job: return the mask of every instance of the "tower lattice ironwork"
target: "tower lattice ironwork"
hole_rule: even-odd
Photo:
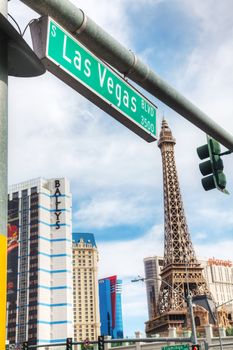
[[[166,121],[163,119],[158,146],[161,150],[163,170],[164,204],[164,265],[161,271],[161,284],[157,307],[157,315],[154,320],[149,320],[146,324],[146,333],[151,334],[161,331],[165,331],[169,326],[187,326],[187,304],[185,300],[188,293],[191,293],[193,297],[204,296],[211,299],[211,296],[202,272],[203,269],[197,260],[192,243],[187,224],[183,206],[176,166],[174,152],[174,147],[176,142]]]

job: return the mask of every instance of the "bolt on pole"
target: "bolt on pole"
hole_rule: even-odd
[[[7,167],[7,158],[8,136],[8,75],[7,58],[8,44],[6,35],[2,32],[0,32],[0,275],[1,275],[0,292],[0,349],[5,349],[6,331],[6,284],[7,262],[7,206],[8,202]],[[7,17],[7,0],[0,0],[0,13]]]
[[[150,67],[143,63],[140,59],[136,57],[134,53],[126,48],[89,18],[79,9],[68,0],[20,0],[24,3],[40,14],[50,16],[71,33],[91,51],[108,63],[117,70],[135,82],[164,103],[209,135],[218,141],[228,149],[233,151],[233,136],[221,126],[214,121],[176,90],[156,74]]]

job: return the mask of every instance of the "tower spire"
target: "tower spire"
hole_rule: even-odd
[[[151,334],[166,331],[170,326],[183,327],[188,324],[188,313],[186,300],[188,293],[197,298],[205,299],[206,309],[201,310],[208,315],[207,309],[209,306],[207,298],[211,299],[211,296],[202,273],[203,269],[197,260],[189,232],[184,210],[175,161],[174,148],[176,141],[168,125],[167,121],[163,118],[158,146],[161,150],[163,171],[164,209],[164,264],[160,274],[162,279],[159,295],[157,309],[157,315],[154,320],[147,321],[147,334]]]
[[[162,155],[163,175],[164,201],[164,229],[165,233],[164,240],[164,267],[167,267],[172,264],[197,266],[198,264],[192,244],[184,211],[180,188],[178,178],[175,161],[174,150],[174,146],[176,142],[168,125],[167,121],[163,118],[158,146],[161,150]]]

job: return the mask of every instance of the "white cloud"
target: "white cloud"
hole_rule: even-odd
[[[180,88],[215,120],[230,131],[233,131],[233,124],[231,116],[233,107],[231,102],[232,90],[232,80],[233,76],[232,69],[233,65],[232,60],[233,56],[231,34],[233,31],[233,25],[231,17],[232,3],[228,1],[221,3],[216,3],[211,0],[203,2],[201,1],[191,1],[189,2],[183,1],[183,5],[186,10],[188,16],[192,16],[196,20],[196,24],[199,28],[196,44],[186,58],[186,60],[177,72],[177,83]],[[182,79],[179,78],[182,73]]]
[[[196,245],[196,250],[197,256],[201,259],[206,259],[206,260],[212,257],[214,257],[218,259],[228,260],[228,259],[232,261],[233,259],[232,249],[233,245],[233,240],[231,239],[227,239],[229,240],[224,240],[220,241],[217,243],[211,243],[200,245],[201,244]]]
[[[163,238],[163,228],[160,226],[155,226],[141,237],[136,239],[127,241],[111,242],[102,242],[98,244],[98,248],[100,253],[100,260],[99,264],[100,268],[100,277],[109,276],[117,273],[118,277],[124,279],[129,279],[134,277],[138,275],[143,275],[144,273],[143,259],[147,256],[154,256],[156,251],[158,254],[162,254]]]
[[[151,207],[151,203],[146,200],[148,199],[138,196],[131,196],[128,198],[121,192],[118,197],[113,194],[104,193],[104,195],[93,197],[88,203],[84,201],[80,208],[75,215],[75,219],[79,227],[92,226],[90,227],[103,228],[112,227],[122,225],[136,225],[149,220],[153,219],[153,207]]]
[[[131,285],[123,285],[122,288],[122,301],[124,306],[123,309],[123,316],[124,318],[128,318],[139,317],[144,319],[144,323],[147,319],[147,311],[146,290],[145,283],[141,282],[136,283],[132,283]]]
[[[230,207],[228,210],[224,208],[225,209],[221,211],[221,210],[215,208],[211,208],[205,207],[207,208],[201,208],[200,212],[199,212],[201,216],[203,216],[207,222],[211,220],[213,220],[215,221],[217,226],[228,227],[228,226],[232,227],[233,221],[233,211]]]
[[[10,79],[9,86],[9,183],[15,183],[31,178],[41,176],[45,177],[66,176],[71,180],[74,202],[79,202],[79,211],[74,207],[75,217],[84,227],[87,220],[98,228],[122,224],[137,224],[154,214],[155,226],[145,235],[131,241],[105,242],[99,243],[100,259],[100,277],[116,274],[121,278],[128,280],[136,275],[143,275],[143,257],[163,254],[163,227],[155,225],[162,221],[161,214],[163,210],[161,156],[156,144],[148,144],[120,125],[51,75],[47,74],[42,77],[33,79]],[[215,120],[233,133],[233,106],[232,102],[233,86],[232,1],[217,2],[213,0],[195,0],[185,1],[179,0],[179,5],[198,29],[194,47],[187,52],[184,47],[183,59],[172,74],[173,85],[210,115]],[[175,151],[178,172],[188,220],[198,227],[192,236],[199,240],[209,237],[210,243],[196,245],[197,256],[232,259],[232,240],[224,241],[224,228],[229,228],[232,223],[232,199],[216,191],[207,193],[201,188],[198,166],[199,160],[194,149],[205,142],[205,135],[199,130],[160,103],[160,108],[165,110],[165,115],[177,140]],[[159,1],[148,0],[126,1],[121,0],[115,1],[99,0],[97,6],[94,0],[72,1],[127,47],[132,47],[132,38],[137,28],[137,19],[129,18],[128,8],[141,8],[140,14],[143,15],[143,6],[151,6],[151,14],[155,4],[167,4],[169,0]],[[138,316],[142,325],[147,318],[147,310],[143,285],[123,287],[124,307],[132,322]],[[23,28],[31,18],[38,16],[20,2],[12,0],[9,3],[10,12]],[[161,49],[148,32],[143,41],[144,46],[140,49],[145,60],[157,71],[157,65],[152,54]],[[233,193],[232,155],[224,158],[229,189]],[[220,226],[219,243],[211,243],[212,227]],[[151,25],[165,25],[164,17]],[[28,30],[25,37],[30,41]]]
[[[205,232],[197,232],[199,233],[195,233],[195,239],[198,240],[203,240],[209,237],[207,235]]]

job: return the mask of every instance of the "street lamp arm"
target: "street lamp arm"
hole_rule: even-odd
[[[141,281],[144,282],[145,280],[145,278],[139,277],[140,278],[136,278],[130,281],[132,282],[132,283]]]
[[[130,281],[132,282],[136,282],[140,281],[145,282],[150,280],[152,281],[156,280],[160,281],[164,283],[176,293],[180,295],[181,298],[185,300],[186,303],[188,301],[187,298],[186,298],[174,289],[169,283],[162,279],[158,278],[148,278],[137,276],[139,277],[132,280]]]

